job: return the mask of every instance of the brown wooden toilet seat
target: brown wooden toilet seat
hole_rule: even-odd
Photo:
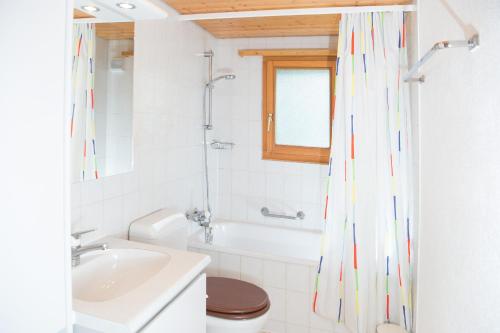
[[[243,320],[256,318],[266,313],[270,307],[270,302],[267,293],[261,288],[250,283],[235,279],[219,277],[207,277],[207,303],[206,305],[207,315],[220,318],[234,320]]]

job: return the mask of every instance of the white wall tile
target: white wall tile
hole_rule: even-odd
[[[138,173],[136,172],[131,172],[119,176],[123,179],[123,193],[128,193],[137,191],[139,187],[138,186]]]
[[[268,260],[264,260],[264,286],[269,287],[281,288],[284,289],[286,285],[285,286],[286,276],[286,267],[284,263],[273,261]]]
[[[310,327],[313,329],[322,330],[320,331],[325,333],[328,332],[333,332],[333,322],[329,319],[324,318],[319,316],[311,311],[310,314]]]
[[[298,325],[288,324],[286,327],[286,332],[289,333],[310,333],[309,327],[308,326]]]
[[[320,199],[321,188],[319,172],[318,170],[318,174],[311,175],[307,174],[303,176],[301,180],[302,184],[302,201],[309,203],[318,203]]]
[[[266,192],[267,198],[274,199],[281,199],[284,197],[285,185],[285,180],[283,175],[279,173],[268,173],[266,176]]]
[[[286,321],[286,290],[270,287],[264,287],[270,299],[271,303],[271,307],[269,311],[269,317],[271,320]]]
[[[103,203],[104,202],[100,201],[89,205],[83,206],[82,205],[80,225],[78,229],[74,228],[73,232],[85,230],[90,229],[96,229],[96,231],[82,236],[82,241],[83,243],[94,240],[105,235],[101,230],[102,225],[103,221]]]
[[[257,258],[242,256],[241,259],[241,279],[248,282],[261,286],[263,285],[263,273],[264,269],[263,260]]]
[[[76,208],[81,206],[82,202],[82,183],[73,183],[71,186],[71,204],[72,208]]]
[[[239,255],[235,255],[226,253],[219,253],[219,272],[220,276],[231,278],[240,279],[241,264]]]
[[[287,175],[285,176],[284,177],[284,194],[283,199],[291,201],[300,201],[301,199],[302,187],[301,180],[300,176],[296,175]]]
[[[81,204],[84,205],[88,205],[93,203],[98,202],[103,200],[103,196],[102,185],[101,181],[97,180],[90,180],[92,181],[87,181],[83,183],[82,184],[82,199]]]
[[[310,277],[309,266],[292,264],[286,264],[286,286],[287,290],[302,292],[307,293],[309,292]]]
[[[123,194],[123,178],[119,175],[114,176],[105,177],[102,179],[103,193],[103,198],[104,200],[120,196]]]
[[[103,215],[102,232],[107,235],[111,235],[123,237],[125,236],[125,230],[123,230],[123,198],[120,196],[103,201]]]
[[[264,329],[263,333],[285,333],[286,331],[286,326],[284,322],[277,321],[273,320],[268,320],[264,327]]]
[[[262,172],[248,172],[248,196],[257,197],[262,197],[266,196],[266,174]]]
[[[236,170],[232,172],[231,177],[231,184],[232,194],[247,196],[249,191],[248,187],[249,185],[248,172],[246,171],[242,171]]]
[[[243,195],[233,195],[231,198],[231,219],[235,220],[236,221],[246,221],[248,216],[247,214],[248,212],[247,196]]]
[[[205,270],[206,273],[208,277],[220,276],[219,275],[219,262],[220,264],[219,256],[219,252],[207,250],[199,250],[200,253],[203,253],[209,255],[211,259],[211,261],[209,265]]]
[[[134,192],[123,195],[123,227],[125,231],[128,231],[128,227],[132,221],[136,219],[140,216],[139,213],[139,192]]]
[[[265,196],[259,196],[257,197],[248,197],[247,204],[248,205],[247,216],[249,221],[261,223],[266,223],[266,217],[263,216],[261,212],[261,208],[267,206],[267,201]]]
[[[311,328],[310,331],[310,333],[334,333],[334,330],[332,329],[322,330],[324,329]]]
[[[286,319],[287,323],[295,324],[299,325],[308,326],[309,324],[309,310],[311,302],[309,298],[307,293],[296,292],[286,290]]]

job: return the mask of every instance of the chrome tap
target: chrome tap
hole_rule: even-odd
[[[213,228],[207,225],[208,226],[204,226],[204,229],[205,243],[210,244],[212,244],[213,240]]]
[[[200,211],[195,208],[191,211],[186,212],[186,217],[187,219],[197,223],[201,226],[205,227],[209,226],[211,221],[210,214],[208,214],[204,211]]]
[[[94,244],[86,246],[82,246],[80,244],[71,248],[72,267],[76,267],[80,264],[81,256],[86,253],[97,250],[103,250],[103,251],[108,249],[108,245],[105,243],[100,243],[98,244]],[[87,230],[74,233],[71,235],[74,239],[79,240],[83,234],[89,233],[95,231],[95,229],[90,229],[92,230]]]
[[[211,217],[210,212],[200,211],[195,208],[191,211],[186,212],[186,217],[187,219],[197,223],[202,227],[204,228],[204,233],[205,243],[211,244],[213,240],[213,229],[210,225],[211,221]]]

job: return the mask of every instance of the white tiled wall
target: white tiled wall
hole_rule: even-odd
[[[210,160],[213,196],[216,200],[215,211],[217,217],[231,220],[270,223],[314,229],[319,228],[325,180],[327,173],[327,167],[323,165],[303,163],[265,161],[261,159],[262,149],[262,127],[261,123],[262,101],[262,57],[239,57],[237,49],[254,48],[298,48],[302,47],[325,48],[337,42],[328,37],[298,37],[296,38],[269,38],[217,40],[215,46],[215,69],[221,72],[233,72],[237,75],[235,81],[219,81],[214,90],[214,130],[211,134],[214,139],[233,142],[237,145],[230,151],[212,151]],[[265,205],[271,210],[291,214],[303,209],[307,218],[302,222],[271,219],[262,217],[260,210]]]
[[[312,311],[313,290],[316,269],[316,265],[302,265],[264,259],[257,257],[242,256],[233,254],[192,248],[191,250],[207,254],[211,256],[212,261],[207,270],[207,276],[220,276],[240,279],[261,286],[268,294],[271,301],[271,307],[269,317],[264,332],[277,333],[330,333],[334,332],[330,322],[315,315]]]
[[[160,21],[136,22],[136,31],[134,65],[134,168],[133,172],[72,185],[72,227],[74,231],[90,228],[96,228],[100,231],[86,238],[90,240],[103,235],[113,235],[124,236],[131,220],[163,207],[176,207],[182,211],[194,206],[202,206],[201,173],[201,112],[203,85],[206,71],[205,59],[194,55],[204,50],[212,39],[205,31],[191,23],[183,23],[170,20]]]
[[[151,21],[136,23],[134,70],[134,172],[103,178],[99,180],[72,184],[73,229],[97,228],[100,232],[89,237],[108,235],[125,235],[129,223],[134,219],[163,207],[176,207],[180,210],[203,206],[202,177],[202,148],[201,113],[203,87],[206,77],[206,60],[194,55],[212,47],[215,52],[215,73],[234,72],[238,77],[232,81],[219,81],[214,91],[214,129],[209,138],[236,142],[233,151],[210,151],[211,180],[216,217],[244,221],[270,223],[316,229],[319,223],[327,167],[314,164],[267,161],[261,160],[261,141],[262,61],[260,57],[239,57],[237,51],[241,48],[326,47],[337,42],[326,37],[270,38],[215,40],[207,33],[192,23],[169,21]],[[260,213],[261,206],[267,206],[272,210],[288,213],[303,209],[307,218],[300,222],[264,218]]]

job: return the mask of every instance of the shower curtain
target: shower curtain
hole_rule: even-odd
[[[73,52],[72,75],[72,104],[70,126],[72,169],[74,173],[71,179],[76,180],[98,179],[99,175],[97,167],[96,154],[95,129],[95,112],[94,108],[95,102],[94,90],[95,70],[95,24],[73,24]]]
[[[324,215],[324,231],[322,239],[322,253],[316,279],[313,303],[313,311],[334,321],[337,332],[373,333],[379,323],[389,322],[398,324],[409,332],[412,325],[412,231],[413,215],[409,97],[406,85],[402,82],[402,74],[407,70],[406,25],[404,13],[364,13],[360,14],[344,14],[341,19],[338,46],[335,91],[335,109],[327,194]]]

